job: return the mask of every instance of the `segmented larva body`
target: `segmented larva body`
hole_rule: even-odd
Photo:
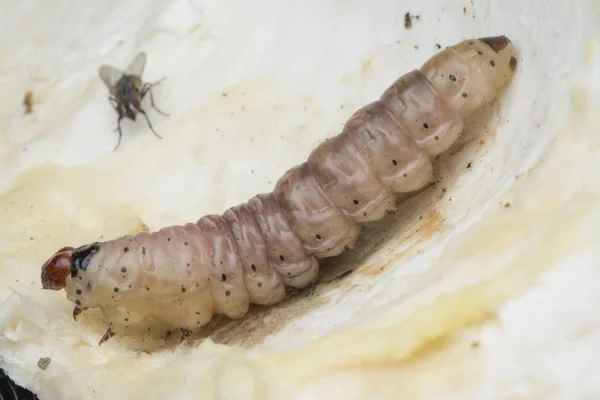
[[[316,280],[319,272],[319,259],[338,255],[355,244],[360,231],[360,224],[378,220],[395,207],[394,194],[419,190],[432,179],[431,157],[446,151],[462,133],[464,120],[482,106],[491,102],[512,77],[517,65],[515,48],[505,36],[464,41],[437,54],[420,68],[401,77],[388,88],[379,99],[357,110],[346,123],[341,134],[326,140],[309,154],[307,161],[290,169],[278,180],[272,193],[255,195],[246,203],[228,209],[221,215],[203,216],[198,222],[164,228],[154,233],[145,232],[83,247],[61,249],[42,268],[42,281],[45,288],[66,290],[68,299],[75,303],[74,318],[87,308],[100,307],[112,326],[128,326],[152,318],[184,330],[193,331],[208,323],[216,313],[237,320],[246,314],[250,304],[273,305],[284,300],[285,286],[304,288]]]

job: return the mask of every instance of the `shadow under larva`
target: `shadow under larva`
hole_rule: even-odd
[[[41,276],[43,289],[66,290],[68,300],[76,304],[72,313],[75,319],[87,309],[99,308],[109,324],[100,344],[117,334],[125,335],[146,327],[148,321],[154,321],[185,338],[209,324],[216,314],[231,320],[240,320],[247,315],[251,304],[267,307],[283,302],[291,289],[304,289],[318,280],[321,260],[335,258],[356,247],[362,225],[375,223],[396,210],[396,196],[421,190],[432,183],[433,171],[432,159],[448,151],[461,135],[465,125],[473,115],[492,103],[499,93],[511,80],[517,65],[516,48],[505,35],[463,41],[436,54],[421,66],[397,79],[378,99],[357,110],[345,124],[341,133],[324,141],[309,154],[306,161],[285,171],[271,193],[257,194],[245,203],[230,208],[221,215],[205,215],[195,223],[166,227],[151,233],[145,232],[77,247],[63,247],[43,264]]]

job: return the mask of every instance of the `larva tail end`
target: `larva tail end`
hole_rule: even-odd
[[[71,272],[73,260],[72,254],[74,249],[73,247],[64,247],[59,250],[48,260],[43,265],[41,275],[42,287],[45,289],[56,290],[60,290],[64,288],[66,284],[66,278]]]

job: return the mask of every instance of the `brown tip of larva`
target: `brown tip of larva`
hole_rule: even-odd
[[[70,247],[63,247],[54,254],[50,259],[46,261],[42,267],[41,278],[43,289],[60,290],[64,288],[66,284],[66,277],[70,274],[73,260],[72,255],[74,248]]]
[[[515,71],[515,70],[517,66],[517,59],[515,57],[511,57],[510,61],[509,62],[509,66],[511,70],[511,71]]]
[[[511,42],[506,36],[502,35],[503,36],[488,37],[478,39],[482,42],[486,44],[493,50],[497,53],[505,49]]]

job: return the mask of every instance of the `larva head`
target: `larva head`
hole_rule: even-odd
[[[465,119],[477,109],[492,102],[500,89],[509,82],[517,66],[516,49],[510,40],[504,36],[498,36],[466,40],[456,45],[449,47],[430,59],[420,68],[449,105]]]
[[[73,252],[74,248],[70,247],[64,247],[59,250],[48,260],[42,266],[41,278],[43,289],[60,290],[66,286],[66,279],[72,270],[73,260]]]

